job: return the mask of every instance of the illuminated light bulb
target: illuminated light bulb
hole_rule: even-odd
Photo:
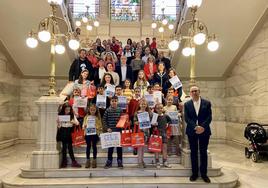
[[[158,26],[157,25],[156,23],[152,23],[151,25],[152,29],[154,29]]]
[[[207,46],[210,51],[215,51],[219,48],[219,44],[218,41],[212,40],[214,41],[210,41]]]
[[[94,28],[90,25],[87,25],[86,28],[86,29],[90,31]]]
[[[88,18],[84,16],[83,18],[82,16],[82,20],[85,24],[86,23],[88,22]]]
[[[167,25],[168,24],[168,20],[167,19],[163,19],[162,22],[163,25]]]
[[[171,24],[167,27],[171,30],[175,29],[174,28],[174,25],[172,24]]]
[[[65,52],[65,48],[62,44],[58,44],[55,46],[55,50],[57,54],[63,54]]]
[[[43,42],[47,42],[51,39],[51,35],[50,32],[46,31],[48,30],[45,30],[38,32],[38,38]]]
[[[182,54],[187,57],[191,55],[192,53],[192,48],[189,47],[185,47],[184,49],[183,47]]]
[[[51,4],[61,5],[63,1],[64,0],[48,0],[48,3]]]
[[[68,44],[71,49],[73,50],[77,50],[79,48],[80,44],[78,40],[72,39],[71,39]]]
[[[200,7],[202,3],[202,0],[187,0],[187,6],[190,7],[197,7],[195,6]]]
[[[195,44],[200,45],[201,45],[205,42],[206,38],[206,35],[203,33],[197,33],[194,37],[193,39]]]
[[[37,39],[34,38],[34,37],[30,37],[26,39],[26,43],[28,47],[33,48],[37,47],[38,43]]]
[[[81,21],[76,21],[75,23],[77,27],[80,27],[81,25]]]
[[[94,21],[93,25],[96,27],[99,27],[100,24],[99,21]]]
[[[179,41],[175,40],[172,40],[168,45],[169,49],[172,51],[176,51],[179,47]]]
[[[162,27],[161,27],[157,30],[161,33],[164,32],[164,28]]]

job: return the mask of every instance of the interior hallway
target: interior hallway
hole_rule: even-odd
[[[236,187],[243,188],[263,188],[267,186],[268,182],[267,178],[268,176],[268,160],[257,163],[252,162],[251,159],[246,159],[244,156],[244,152],[243,148],[238,149],[237,147],[233,147],[229,145],[223,144],[210,144],[209,148],[212,155],[212,163],[216,165],[222,166],[227,169],[231,169],[235,171],[239,176],[239,185]],[[31,151],[33,151],[35,147],[34,145],[26,144],[20,144],[0,151],[0,181],[4,176],[18,173],[21,167],[25,167],[29,166],[29,163]]]

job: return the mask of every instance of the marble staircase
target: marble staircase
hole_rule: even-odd
[[[200,178],[195,182],[190,182],[189,179],[191,172],[191,168],[185,168],[181,163],[181,157],[174,155],[169,156],[168,160],[172,167],[170,168],[164,168],[162,165],[160,169],[156,169],[154,162],[154,154],[146,151],[144,156],[144,160],[147,165],[147,168],[141,169],[137,167],[137,155],[133,155],[132,148],[123,148],[124,154],[123,152],[124,169],[118,169],[116,161],[116,151],[114,155],[113,167],[109,169],[104,169],[103,167],[107,158],[107,151],[102,149],[98,145],[98,156],[97,160],[98,168],[92,169],[93,168],[86,169],[84,166],[86,160],[85,153],[85,146],[84,146],[74,148],[75,154],[77,161],[83,165],[82,168],[72,168],[69,166],[65,169],[38,169],[22,168],[21,173],[14,176],[3,179],[3,188],[16,188],[20,187],[27,188],[33,188],[37,187],[46,188],[94,188],[99,188],[108,186],[117,188],[121,187],[142,188],[159,188],[192,187],[190,188],[198,187],[211,188],[230,188],[236,185],[238,177],[235,173],[231,171],[218,166],[213,166],[208,169],[208,176],[211,177],[211,184],[206,184]]]
[[[188,176],[177,176],[177,172],[173,170],[173,175],[167,176],[164,175],[166,171],[172,171],[174,167],[170,169],[157,169],[150,168],[146,169],[146,170],[128,167],[122,170],[113,168],[106,170],[102,168],[98,168],[94,170],[90,169],[69,169],[44,170],[47,172],[39,172],[47,175],[51,175],[44,178],[36,177],[27,178],[19,175],[11,177],[8,177],[3,180],[3,188],[16,188],[20,187],[27,188],[74,188],[102,188],[108,186],[112,188],[123,188],[127,187],[132,188],[196,188],[194,187],[203,188],[228,188],[235,187],[237,183],[238,176],[232,171],[224,169],[220,170],[220,175],[212,176],[210,178],[212,183],[208,184],[203,182],[200,178],[195,182],[190,182]],[[149,170],[159,172],[155,175],[153,172],[151,176],[146,176],[146,171],[151,171]],[[100,176],[96,177],[93,175],[95,170],[95,172],[99,171]],[[127,176],[128,173],[133,170],[133,176]],[[38,172],[31,172],[38,175]]]
[[[98,168],[94,169],[85,169],[84,165],[86,160],[85,153],[85,146],[75,149],[75,154],[77,161],[83,165],[83,168],[74,168],[68,167],[64,169],[59,169],[60,159],[60,149],[57,149],[57,144],[55,140],[56,130],[56,126],[50,126],[55,124],[57,116],[57,108],[62,99],[56,97],[50,97],[42,96],[37,102],[39,109],[39,126],[38,128],[39,138],[37,142],[37,149],[33,151],[30,160],[30,167],[21,169],[21,171],[5,177],[2,181],[2,188],[92,188],[102,188],[108,186],[112,188],[162,188],[193,188],[197,187],[206,188],[231,188],[236,186],[239,177],[232,171],[214,166],[211,162],[211,157],[209,157],[208,170],[208,174],[211,178],[211,183],[208,184],[199,179],[195,182],[190,182],[189,179],[191,172],[189,160],[189,150],[186,144],[183,144],[182,157],[174,155],[169,157],[168,161],[172,166],[172,168],[165,168],[162,166],[158,170],[154,165],[154,154],[150,153],[146,150],[144,160],[148,167],[143,169],[137,168],[137,156],[132,154],[132,150],[128,148],[124,148],[123,159],[124,169],[118,169],[116,162],[116,152],[114,152],[114,163],[112,168],[108,169],[103,168],[105,162],[107,158],[107,151],[99,148],[97,162]]]

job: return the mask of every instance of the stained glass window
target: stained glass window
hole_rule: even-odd
[[[99,12],[99,0],[72,0],[70,4],[69,3],[69,7],[72,13],[73,18],[76,19],[81,18],[88,10],[89,15],[93,15],[91,16],[94,17],[94,18],[98,16]]]
[[[111,20],[120,21],[139,21],[140,19],[141,5],[140,1],[142,0],[110,0],[110,14]]]
[[[179,1],[177,0],[152,0],[152,14],[153,20],[159,20],[163,14],[163,7],[164,9],[164,15],[171,21],[175,21],[177,17],[177,15],[179,11],[180,6],[179,5]]]

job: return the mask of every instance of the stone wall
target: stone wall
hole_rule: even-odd
[[[36,101],[43,95],[46,95],[48,90],[48,79],[21,79],[20,82],[21,89],[20,92],[19,115],[19,138],[21,142],[32,142],[36,139],[37,135],[38,117],[38,107],[35,102]],[[57,84],[57,93],[59,94],[67,82],[67,80],[56,80]]]
[[[220,140],[224,140],[226,137],[226,113],[225,92],[225,81],[197,81],[197,85],[199,86],[201,93],[200,92],[201,97],[202,97],[211,101],[212,109],[212,121],[211,125],[212,135],[212,139],[220,141]],[[188,83],[189,82],[183,82],[183,86],[184,88],[189,88]],[[186,93],[186,89],[185,90]]]
[[[18,137],[18,112],[20,89],[19,76],[17,76],[17,73],[13,70],[11,62],[10,62],[1,50],[0,51],[0,143],[4,141],[6,141],[19,138]]]
[[[246,143],[246,140],[243,135],[244,131],[245,125],[251,122],[268,123],[268,20],[264,25],[261,30],[237,63],[233,69],[230,76],[226,80],[226,125],[227,129],[226,135],[227,140],[234,141],[240,143]]]

